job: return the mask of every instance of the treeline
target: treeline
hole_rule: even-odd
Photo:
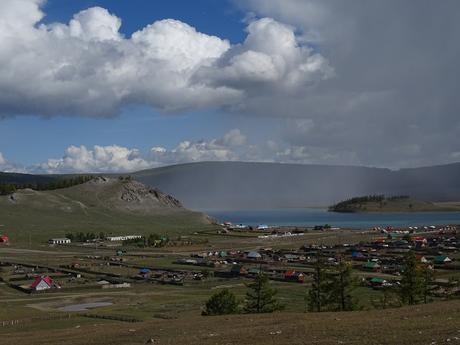
[[[329,266],[322,255],[318,252],[312,276],[312,283],[306,290],[304,300],[305,312],[350,311],[359,310],[363,308],[358,302],[354,289],[360,284],[352,274],[353,272],[351,264],[345,261],[339,261],[338,265],[334,267]],[[401,279],[398,284],[384,287],[380,299],[371,301],[375,308],[382,309],[430,302],[434,277],[433,270],[429,265],[420,264],[413,252],[408,252],[403,259]],[[254,282],[246,285],[249,289],[244,300],[240,301],[230,290],[224,289],[211,296],[204,306],[203,315],[217,315],[241,313],[268,313],[284,308],[275,298],[277,291],[270,286],[268,276],[261,272],[257,276]]]
[[[123,246],[137,246],[141,248],[148,247],[162,247],[168,244],[170,240],[168,236],[153,233],[147,236],[142,236],[141,238],[131,239],[123,241]],[[90,232],[86,232],[67,233],[65,237],[69,239],[73,242],[82,242],[103,241],[107,239],[108,235],[102,231],[98,233]]]
[[[163,247],[167,245],[170,241],[169,237],[164,235],[160,235],[153,233],[148,236],[144,236],[140,238],[127,240],[123,241],[123,245],[126,246],[137,246],[141,248],[150,247]]]
[[[372,202],[382,203],[385,201],[393,201],[398,200],[409,199],[410,197],[406,195],[400,195],[387,197],[384,195],[367,195],[369,196],[354,197],[340,202],[336,204],[329,207],[329,211],[341,211],[343,212],[350,211],[356,208],[356,206],[360,206],[360,205]]]
[[[14,193],[15,191],[16,193],[17,188],[15,184],[7,183],[4,183],[0,184],[0,195],[9,195]]]
[[[43,183],[0,183],[0,195],[8,195],[12,194],[18,190],[27,188],[39,191],[53,190],[66,188],[85,183],[95,178],[91,175],[79,175],[79,176],[68,178],[59,178],[54,181]]]
[[[83,233],[85,232],[78,232],[76,233],[70,233],[66,234],[66,238],[70,239],[73,242],[88,242],[96,240],[104,240],[106,239],[106,235],[103,231],[98,234],[91,232]]]

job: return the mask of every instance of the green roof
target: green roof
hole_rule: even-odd
[[[446,261],[444,260],[449,259],[447,256],[442,255],[438,256],[435,256],[434,260],[440,262]]]
[[[363,265],[364,268],[373,268],[381,266],[376,262],[369,261],[364,264]]]
[[[384,283],[385,281],[385,279],[377,277],[375,277],[371,279],[371,282],[374,283]]]
[[[258,274],[262,271],[258,268],[250,268],[248,272],[249,273],[254,274]]]

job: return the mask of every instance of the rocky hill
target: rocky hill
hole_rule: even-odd
[[[9,235],[13,242],[18,241],[27,241],[30,236],[43,242],[50,237],[60,237],[69,232],[105,232],[109,234],[143,234],[158,233],[171,235],[189,233],[204,229],[214,226],[205,214],[185,209],[179,200],[159,190],[130,179],[98,177],[91,181],[71,187],[49,191],[38,191],[30,189],[22,189],[9,196],[0,196],[0,220],[1,230]]]

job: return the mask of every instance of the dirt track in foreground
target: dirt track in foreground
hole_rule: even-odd
[[[19,331],[12,333],[1,332],[1,344],[7,345],[28,344],[105,345],[119,345],[144,344],[151,338],[155,339],[155,344],[189,344],[193,345],[222,344],[234,345],[239,344],[263,345],[270,344],[441,344],[460,344],[460,301],[454,301],[379,311],[371,311],[344,313],[299,314],[283,313],[260,315],[244,315],[213,317],[203,317],[199,316],[185,317],[175,320],[158,320],[131,324],[119,322],[101,323],[95,320],[94,324],[87,324],[77,328],[78,320],[69,328],[32,331]]]

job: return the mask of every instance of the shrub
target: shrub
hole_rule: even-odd
[[[232,314],[237,313],[238,309],[238,302],[235,295],[227,289],[224,289],[212,295],[205,305],[205,309],[202,314],[208,316],[215,315],[219,315]]]

